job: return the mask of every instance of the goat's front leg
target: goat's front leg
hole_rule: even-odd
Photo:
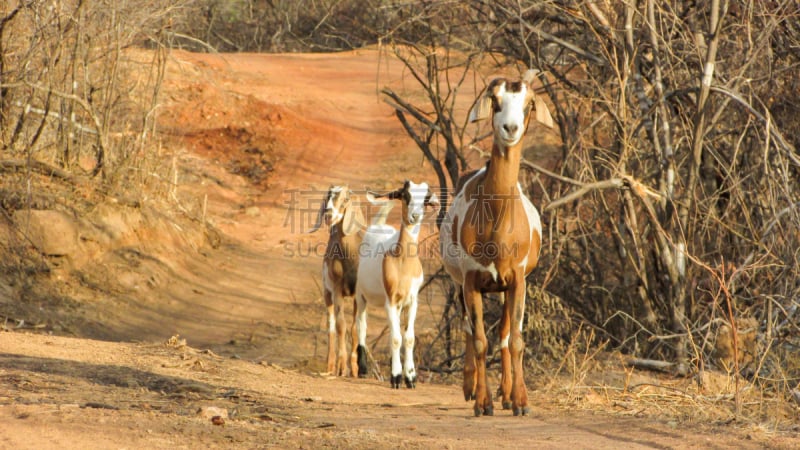
[[[336,321],[335,310],[331,291],[324,289],[324,297],[328,318],[328,343],[327,366],[327,372],[333,375],[336,375]]]
[[[414,357],[415,333],[414,328],[415,318],[417,310],[417,298],[415,295],[411,297],[408,309],[408,317],[406,331],[404,338],[403,346],[405,350],[404,369],[404,380],[407,388],[415,388],[416,384],[417,376],[415,368]]]
[[[475,288],[475,273],[467,276],[465,282],[464,294],[465,302],[474,326],[474,334],[473,339],[475,356],[476,376],[475,397],[474,412],[476,416],[485,415],[493,415],[493,404],[486,371],[487,337],[486,339],[483,317],[483,306],[481,293]]]
[[[347,354],[346,349],[344,309],[342,303],[342,297],[338,292],[334,291],[332,296],[333,300],[335,316],[335,324],[337,345],[336,360],[336,376],[344,376],[347,370],[346,359]]]
[[[357,293],[355,301],[356,305],[356,309],[354,322],[356,325],[358,342],[357,346],[353,346],[351,357],[351,362],[354,358],[357,363],[357,375],[361,378],[366,377],[368,373],[368,369],[366,345],[366,333],[367,329],[366,314],[366,299]],[[356,372],[354,372],[354,377]]]
[[[526,415],[530,413],[527,391],[525,384],[523,368],[523,357],[525,345],[521,332],[525,306],[526,288],[524,273],[518,272],[515,281],[507,293],[507,297],[504,306],[504,315],[508,314],[512,322],[509,345],[510,349],[511,363],[513,370],[513,380],[511,392],[512,407],[514,415]]]
[[[402,342],[402,336],[400,322],[400,309],[399,305],[393,305],[388,298],[386,301],[386,307],[390,336],[391,366],[391,382],[392,388],[399,389],[402,377],[402,368],[400,356],[400,349]]]

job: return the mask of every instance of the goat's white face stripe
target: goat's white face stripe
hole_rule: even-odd
[[[343,186],[335,186],[330,189],[327,204],[324,206],[330,215],[330,224],[333,225],[339,222],[343,217],[343,212],[338,209],[335,201],[341,194],[343,190]]]
[[[528,109],[529,98],[526,84],[522,83],[519,92],[511,92],[506,89],[506,83],[502,83],[497,89],[496,98],[500,109],[493,114],[493,127],[498,143],[507,146],[512,146],[519,142],[525,131],[525,114]]]
[[[409,181],[409,188],[410,200],[408,206],[408,215],[407,219],[409,224],[416,225],[422,221],[424,213],[425,199],[428,194],[429,190],[427,183],[423,183],[417,184]]]

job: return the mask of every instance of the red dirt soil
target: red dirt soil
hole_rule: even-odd
[[[106,261],[107,279],[120,289],[81,306],[85,317],[102,321],[106,328],[77,334],[90,339],[20,332],[0,332],[0,448],[486,448],[730,448],[797,447],[800,439],[767,431],[646,417],[600,402],[594,412],[588,403],[566,409],[534,379],[528,382],[533,411],[530,417],[514,417],[496,402],[496,416],[475,418],[458,385],[422,371],[417,390],[391,390],[387,382],[331,377],[323,373],[327,334],[320,288],[321,249],[327,236],[326,230],[306,235],[322,195],[329,185],[347,183],[354,189],[395,189],[405,178],[436,184],[433,172],[378,94],[381,87],[407,88],[401,64],[372,49],[337,54],[291,55],[214,55],[173,52],[163,92],[162,131],[172,136],[169,146],[180,173],[172,207],[189,211],[214,225],[204,235],[176,225],[139,229],[134,250]],[[442,300],[431,294],[422,299],[417,322],[418,341],[434,334]],[[377,339],[385,321],[382,311],[370,311],[370,340]],[[385,341],[378,339],[374,355],[384,361]],[[422,239],[434,231],[431,217]]]

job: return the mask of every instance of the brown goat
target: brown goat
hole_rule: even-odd
[[[500,327],[502,376],[501,380],[502,402],[504,409],[513,408],[514,415],[527,415],[530,411],[523,374],[523,353],[525,344],[521,334],[526,296],[525,276],[537,266],[542,237],[540,217],[536,209],[524,194],[518,182],[523,137],[529,124],[532,106],[538,121],[552,127],[552,119],[544,102],[534,94],[532,83],[535,72],[529,70],[521,80],[494,79],[470,112],[470,122],[486,118],[491,110],[494,139],[491,156],[485,167],[462,178],[452,204],[442,224],[440,232],[440,248],[445,268],[459,287],[466,327],[466,344],[463,389],[465,400],[475,399],[474,410],[476,416],[493,414],[493,404],[485,369],[487,342],[484,328],[482,292],[503,292],[505,296]]]
[[[346,186],[331,186],[320,208],[316,223],[310,232],[318,231],[324,218],[330,229],[330,234],[323,262],[322,274],[324,289],[324,297],[328,315],[328,346],[327,371],[338,376],[346,376],[346,361],[345,323],[343,307],[343,298],[348,297],[354,298],[359,260],[359,252],[363,235],[364,217],[361,208],[352,202],[350,189]],[[356,376],[358,370],[354,360],[351,364],[351,375]],[[352,331],[353,345],[356,346],[356,333]],[[353,310],[355,316],[355,300]]]

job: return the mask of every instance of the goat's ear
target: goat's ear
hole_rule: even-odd
[[[386,193],[379,193],[372,191],[367,191],[366,196],[367,200],[371,203],[382,203],[384,202],[376,199],[387,198],[392,200],[396,199],[401,198],[402,188],[401,190],[397,190]]]
[[[477,98],[470,111],[468,119],[468,122],[471,123],[488,118],[492,107],[491,103],[490,90],[484,90],[481,95]]]
[[[306,233],[313,233],[317,231],[321,226],[326,207],[327,200],[328,200],[327,194],[322,200],[318,214],[315,225]]]
[[[553,128],[554,122],[550,113],[549,109],[544,101],[540,96],[533,94],[533,98],[532,102],[536,113],[536,120],[549,128]],[[523,74],[522,81],[527,84],[529,89],[533,92],[533,82],[536,76],[540,71],[537,69],[529,69]]]
[[[369,203],[374,204],[382,204],[388,202],[383,198],[386,198],[388,194],[383,194],[368,190],[365,195],[365,197]]]
[[[386,197],[393,200],[399,199],[403,196],[402,195],[403,190],[402,189],[398,190],[392,191],[384,195]]]
[[[485,119],[489,117],[493,108],[493,98],[497,95],[498,89],[507,81],[503,78],[494,78],[489,84],[482,93],[476,100],[471,109],[468,119],[469,123]]]
[[[529,85],[531,85],[533,82],[536,76],[540,71],[537,69],[529,69],[523,74],[522,79],[522,81]]]
[[[360,206],[352,203],[345,211],[342,223],[342,229],[345,235],[351,235],[366,227],[363,213]]]
[[[554,122],[547,105],[541,97],[537,95],[534,95],[533,100],[534,107],[536,115],[536,120],[549,128],[553,128]]]
[[[435,210],[434,211],[438,212],[440,208],[440,203],[436,194],[432,192],[429,192],[425,199],[425,205],[431,207]]]
[[[345,188],[342,193],[343,194],[342,199],[342,203],[343,207],[345,207],[350,204],[351,200],[351,194],[349,189]]]

